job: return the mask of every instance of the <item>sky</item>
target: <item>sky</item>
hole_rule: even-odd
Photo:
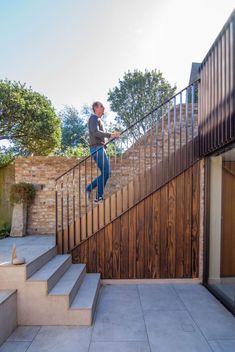
[[[84,104],[91,105],[93,101],[99,100],[106,104],[108,111],[107,96],[108,91],[116,86],[127,70],[159,69],[172,85],[176,84],[178,91],[188,85],[191,66],[191,62],[201,62],[216,38],[234,8],[234,0],[98,0],[0,0],[0,79],[7,78],[25,83],[34,90],[47,96],[58,111],[66,105],[72,105],[80,110]]]

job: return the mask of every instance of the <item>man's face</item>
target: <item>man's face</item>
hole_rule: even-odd
[[[96,107],[95,112],[98,117],[101,117],[104,113],[105,108],[104,107],[102,104],[100,104]]]

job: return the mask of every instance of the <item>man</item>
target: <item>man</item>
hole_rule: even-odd
[[[93,189],[97,187],[96,197],[94,200],[95,202],[99,202],[103,200],[104,188],[110,175],[110,167],[109,160],[106,153],[105,148],[105,138],[118,138],[121,133],[116,131],[112,133],[108,133],[104,132],[103,125],[101,119],[104,114],[104,107],[102,103],[97,101],[93,103],[92,108],[94,114],[91,114],[88,123],[89,134],[90,144],[90,152],[92,157],[95,161],[101,173],[100,176],[96,177],[86,188],[87,200],[90,200],[90,194]]]

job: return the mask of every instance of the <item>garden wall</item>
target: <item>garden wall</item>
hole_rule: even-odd
[[[70,158],[55,156],[33,156],[31,157],[18,157],[15,162],[15,182],[27,182],[39,185],[42,185],[42,189],[37,190],[34,202],[30,207],[28,213],[28,217],[27,234],[55,234],[55,178],[60,175],[71,167],[78,163],[79,159],[75,157]]]

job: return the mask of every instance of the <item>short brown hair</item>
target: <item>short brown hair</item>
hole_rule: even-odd
[[[93,112],[95,112],[95,108],[100,107],[98,106],[103,104],[102,103],[98,101],[96,101],[92,104],[92,108]]]

